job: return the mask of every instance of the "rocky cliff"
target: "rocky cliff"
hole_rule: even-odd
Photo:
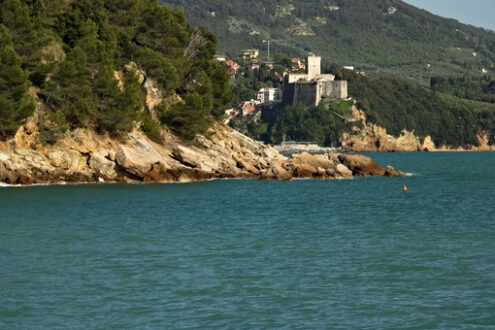
[[[32,121],[20,128],[15,137],[9,141],[0,143],[0,182],[12,184],[53,183],[68,182],[186,182],[206,180],[214,178],[251,178],[271,180],[289,180],[293,178],[313,178],[317,179],[348,178],[355,176],[400,176],[404,174],[389,167],[385,170],[367,157],[334,153],[322,155],[299,154],[286,158],[270,147],[261,144],[226,126],[218,124],[213,127],[209,137],[199,136],[191,143],[185,143],[170,133],[164,132],[162,136],[163,142],[159,144],[152,141],[136,128],[124,142],[84,129],[80,129],[66,133],[65,137],[52,146],[39,143],[39,132],[37,126]]]
[[[489,145],[487,134],[478,134],[479,146],[472,146],[465,148],[460,147],[456,148],[449,146],[442,146],[436,147],[434,142],[430,136],[425,137],[423,141],[413,133],[403,129],[399,137],[395,137],[387,133],[386,129],[368,121],[363,111],[353,106],[352,111],[353,117],[361,121],[362,127],[354,126],[352,133],[344,133],[341,137],[342,148],[347,152],[405,152],[428,151],[495,151],[495,146]]]

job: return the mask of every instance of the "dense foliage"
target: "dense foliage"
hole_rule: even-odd
[[[428,86],[431,75],[470,74],[479,74],[483,68],[492,70],[495,59],[495,33],[430,14],[398,0],[263,0],[248,1],[236,0],[229,1],[217,0],[160,0],[164,3],[184,10],[189,19],[195,24],[203,25],[218,34],[220,49],[235,57],[243,48],[257,48],[263,50],[266,57],[267,44],[262,41],[271,38],[271,53],[282,52],[290,56],[301,56],[310,51],[323,56],[324,60],[342,65],[353,65],[369,73],[392,74],[420,82]]]
[[[463,76],[459,77],[432,77],[431,82],[431,90],[453,95],[460,98],[485,102],[495,103],[495,80],[489,76],[475,77],[466,77]]]
[[[4,25],[0,23],[0,138],[4,138],[15,133],[19,124],[27,117],[32,114],[34,107],[27,97],[28,93],[28,87],[27,76],[25,72],[21,67],[21,63],[19,58],[13,48],[10,33]]]
[[[495,105],[478,102],[469,102],[465,100],[453,97],[448,97],[412,83],[402,80],[396,77],[384,76],[371,78],[358,75],[349,71],[344,71],[343,78],[349,80],[349,92],[358,102],[358,107],[364,110],[367,115],[368,119],[386,128],[393,135],[398,136],[403,129],[414,130],[415,134],[421,137],[431,135],[436,144],[458,146],[478,144],[477,134],[481,132],[488,132],[491,136],[495,136]]]
[[[279,120],[276,124],[273,131],[271,140],[277,143],[283,140],[314,142],[320,145],[337,147],[339,144],[339,139],[342,133],[349,131],[351,127],[356,124],[347,121],[336,111],[338,108],[347,110],[350,106],[349,102],[342,102],[329,107],[325,106],[323,103],[318,106],[313,106],[305,109],[302,105],[289,106],[285,107]]]
[[[305,107],[299,104],[293,106],[280,104],[264,111],[262,116],[258,116],[243,118],[234,118],[231,125],[235,128],[255,139],[277,144],[283,141],[300,141],[311,142],[326,146],[338,146],[340,137],[342,133],[347,132],[354,126],[360,126],[355,122],[349,121],[350,116],[350,108],[354,101],[342,101],[327,105],[322,102],[319,106]]]
[[[0,121],[0,137],[6,137],[12,134],[25,117],[31,114],[33,109],[26,96],[29,83],[35,87],[39,98],[44,103],[40,128],[47,142],[52,142],[68,128],[88,127],[120,137],[141,122],[144,130],[157,139],[157,124],[153,118],[159,118],[175,132],[188,138],[205,131],[214,118],[220,118],[231,100],[226,69],[210,60],[216,51],[216,37],[202,28],[194,28],[186,23],[184,13],[159,5],[158,0],[90,0],[76,1],[54,0],[1,0],[0,5],[0,95],[2,117]],[[143,86],[148,79],[154,80],[161,91],[163,102],[155,110],[146,108]]]

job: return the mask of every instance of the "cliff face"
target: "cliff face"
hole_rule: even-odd
[[[211,131],[211,137],[197,136],[194,142],[186,144],[170,133],[163,133],[163,143],[158,144],[150,140],[139,130],[134,130],[124,142],[100,135],[85,129],[80,129],[70,132],[54,145],[39,144],[37,125],[31,122],[19,129],[14,139],[0,144],[0,182],[16,184],[75,182],[126,182],[130,181],[153,182],[186,182],[206,180],[214,178],[254,178],[272,180],[288,180],[294,178],[310,178],[323,179],[373,175],[400,176],[404,174],[391,168],[383,169],[367,157],[336,154],[317,155],[301,154],[286,158],[270,147],[261,144],[224,125],[217,124]]]
[[[436,147],[434,142],[430,136],[425,137],[422,143],[419,137],[415,136],[414,132],[410,132],[406,130],[402,130],[400,137],[395,137],[387,133],[386,129],[367,121],[366,116],[362,110],[352,107],[353,117],[360,120],[362,124],[362,128],[354,127],[352,133],[344,133],[341,137],[342,148],[348,152],[405,152],[428,151],[495,151],[495,146],[488,144],[488,135],[479,133],[478,138],[480,145],[467,148],[456,148],[448,146],[442,146]]]
[[[428,148],[434,148],[430,138],[425,139],[426,145],[421,144],[419,138],[415,136],[413,132],[408,132],[407,130],[403,130],[400,136],[397,138],[388,134],[387,133],[386,129],[369,122],[367,122],[366,116],[362,110],[360,110],[353,106],[352,111],[353,117],[360,120],[362,124],[362,128],[354,127],[352,133],[344,133],[341,138],[342,146],[345,151],[352,152],[408,152],[423,151]]]

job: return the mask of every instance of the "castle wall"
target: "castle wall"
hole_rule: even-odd
[[[295,83],[294,102],[293,104],[302,104],[305,106],[311,106],[315,105],[315,101],[317,96],[317,91],[316,82],[310,82],[308,83]]]
[[[326,98],[332,100],[348,99],[348,86],[347,81],[318,81],[317,104],[322,98]]]
[[[301,80],[308,81],[309,81],[309,76],[306,74],[290,74],[286,76],[286,82],[289,84],[291,84]]]
[[[292,105],[301,104],[305,106],[311,106],[315,105],[315,102],[317,90],[316,82],[300,82],[286,85],[283,92],[283,103],[287,105]]]

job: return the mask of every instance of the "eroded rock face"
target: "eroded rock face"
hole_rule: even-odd
[[[428,136],[424,139],[422,147],[423,151],[435,151],[436,149],[436,147],[431,137],[429,136]]]
[[[352,133],[344,133],[341,137],[341,141],[343,149],[348,152],[407,152],[424,151],[424,146],[420,143],[420,139],[414,135],[414,132],[410,132],[406,130],[402,131],[400,136],[395,137],[387,133],[386,129],[367,121],[366,116],[363,111],[362,111],[354,107],[352,109],[353,117],[360,120],[363,128],[354,127]],[[427,141],[427,147],[431,148],[431,144]]]
[[[23,129],[16,135],[15,140],[27,142],[13,148],[10,142],[0,144],[0,182],[15,184],[70,182],[107,182],[111,181],[124,182],[130,181],[157,182],[185,182],[200,181],[215,178],[231,178],[235,177],[271,180],[290,180],[294,178],[328,179],[333,178],[351,178],[358,175],[381,175],[396,176],[402,173],[391,168],[383,169],[367,157],[336,154],[312,155],[305,153],[286,158],[270,147],[258,143],[224,125],[216,125],[214,133],[209,139],[199,135],[193,143],[185,144],[169,133],[164,133],[164,143],[158,144],[151,141],[141,131],[133,131],[125,142],[110,139],[108,136],[101,136],[87,130],[78,130],[68,133],[65,138],[53,146],[41,145],[32,139],[22,136],[35,134],[36,128]]]
[[[66,149],[64,150],[49,150],[46,155],[50,162],[53,167],[68,171],[72,173],[76,173],[81,172],[86,170],[87,166],[87,157],[84,157],[80,152],[73,150]]]

